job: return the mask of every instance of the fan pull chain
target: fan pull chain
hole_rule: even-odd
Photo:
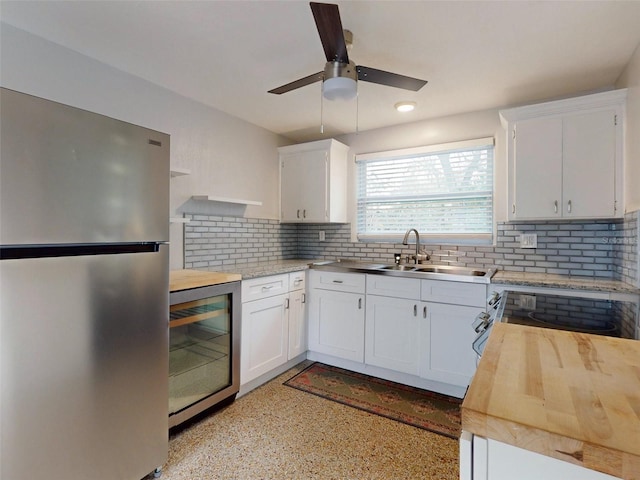
[[[324,133],[323,114],[323,103],[324,105],[323,98],[323,82],[321,85],[320,91],[321,95],[320,110],[320,133],[322,134]]]
[[[359,133],[359,96],[357,90],[356,92],[356,135],[360,134]],[[357,84],[356,87],[357,89]]]

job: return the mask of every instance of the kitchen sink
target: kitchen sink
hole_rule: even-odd
[[[412,271],[417,270],[415,266],[407,265],[399,265],[395,264],[393,265],[389,265],[381,267],[380,269],[385,270],[406,271]]]
[[[412,268],[418,272],[439,273],[450,274],[454,275],[477,276],[481,277],[486,275],[488,271],[467,268],[463,267],[445,266],[420,266]]]
[[[445,265],[419,264],[380,264],[350,260],[339,260],[337,261],[323,261],[314,263],[310,265],[311,269],[345,272],[362,273],[397,276],[409,278],[427,278],[453,281],[482,283],[490,283],[491,279],[496,272],[495,268],[484,269]]]

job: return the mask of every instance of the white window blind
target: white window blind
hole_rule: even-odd
[[[440,145],[360,155],[356,156],[358,185],[357,190],[357,232],[359,241],[394,241],[410,228],[417,228],[426,241],[445,243],[491,243],[493,231],[493,160],[494,142],[492,137]]]

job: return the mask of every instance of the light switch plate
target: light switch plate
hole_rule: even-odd
[[[523,248],[537,248],[537,234],[533,233],[529,234],[521,234],[520,237],[520,247]]]

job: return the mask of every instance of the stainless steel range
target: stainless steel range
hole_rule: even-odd
[[[505,290],[506,291],[493,293],[488,302],[491,311],[479,314],[472,326],[478,334],[473,343],[473,349],[477,354],[481,355],[494,322],[503,322],[524,325],[633,339],[638,337],[638,302],[577,296]]]

